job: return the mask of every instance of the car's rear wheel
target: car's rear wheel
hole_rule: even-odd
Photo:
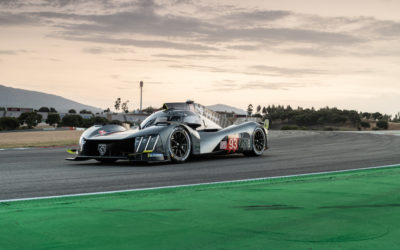
[[[263,154],[264,153],[267,141],[266,135],[265,134],[262,128],[259,127],[255,129],[252,136],[252,150],[250,151],[244,152],[245,155],[250,156],[259,156]]]
[[[188,133],[184,128],[180,127],[176,127],[172,132],[169,138],[169,144],[168,142],[170,156],[172,161],[179,163],[186,161],[190,154],[191,150],[191,142],[190,137]]]

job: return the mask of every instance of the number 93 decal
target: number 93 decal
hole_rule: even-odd
[[[239,142],[239,136],[235,135],[236,136],[230,136],[228,137],[228,141],[226,150],[229,152],[232,151],[234,152],[238,150]]]

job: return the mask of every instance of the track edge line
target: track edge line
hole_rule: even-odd
[[[4,200],[0,200],[0,203],[7,203],[12,202],[48,199],[63,198],[85,196],[111,194],[141,191],[154,190],[172,188],[189,187],[193,187],[197,186],[217,184],[232,183],[245,182],[266,180],[284,178],[298,177],[307,176],[315,176],[324,174],[337,173],[353,172],[365,170],[386,168],[399,167],[400,163],[399,164],[395,164],[379,166],[362,168],[350,169],[329,171],[325,171],[312,173],[300,174],[280,176],[266,177],[254,178],[223,181],[210,182],[191,184],[174,185],[157,187],[130,189],[110,191],[93,192],[72,194],[60,195],[48,196],[36,197],[24,198],[20,198]]]

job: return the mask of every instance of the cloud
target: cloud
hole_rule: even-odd
[[[126,80],[119,80],[120,84],[115,87],[118,89],[130,90],[134,89],[139,88],[139,85],[140,81]],[[154,86],[158,86],[163,85],[163,87],[167,86],[172,84],[168,82],[148,81],[144,81],[143,80],[145,88],[148,85]]]
[[[220,4],[210,7],[212,11],[204,15],[198,11],[201,6],[195,1],[178,0],[170,1],[151,1],[147,0],[127,1],[91,0],[92,1],[74,0],[8,1],[2,0],[0,5],[4,7],[0,15],[0,25],[45,25],[51,27],[52,32],[49,36],[61,39],[146,48],[174,49],[184,51],[216,51],[224,49],[246,51],[253,51],[268,49],[272,51],[307,56],[316,56],[325,57],[345,54],[351,51],[356,52],[358,45],[380,40],[391,39],[397,39],[400,32],[400,23],[392,21],[384,21],[366,17],[324,17],[279,10],[255,9],[240,9],[234,6],[225,6]],[[99,54],[108,52],[98,48],[84,49],[85,53]],[[180,5],[188,6],[195,10],[191,12],[183,8],[179,9]],[[195,58],[207,58],[200,56]],[[186,57],[181,54],[180,58]],[[338,53],[329,53],[333,51]]]
[[[399,39],[400,33],[400,24],[399,22],[388,21],[384,22],[376,22],[373,28],[376,33],[380,35],[385,37]]]
[[[265,46],[259,45],[232,45],[230,46],[226,46],[227,49],[237,50],[248,51],[254,51],[262,49]]]
[[[55,58],[49,58],[50,61],[57,62],[61,62],[62,60]]]
[[[36,51],[21,49],[19,50],[0,50],[0,55],[15,55],[23,53],[33,53]]]
[[[47,6],[58,7],[62,8],[71,5],[77,5],[82,4],[86,1],[82,0],[45,0],[43,3],[43,5]],[[112,1],[103,0],[99,0],[97,1],[93,1],[100,3],[104,5],[108,4]]]
[[[125,7],[135,5],[142,5],[146,2],[154,2],[150,0],[146,1],[142,0],[143,1],[124,1],[102,0],[0,0],[0,6],[4,8],[13,9],[19,9],[52,8],[61,9],[71,7],[74,9],[76,7],[88,7],[88,5],[91,7],[96,6],[99,8],[109,8]]]
[[[117,59],[113,59],[113,61],[124,62],[148,62],[148,60],[139,59],[123,58],[115,58]]]
[[[25,13],[25,15],[16,16],[12,18],[7,18],[9,23],[13,23],[21,22],[22,17],[36,16],[38,18],[52,19],[56,23],[55,26],[63,30],[65,35],[76,34],[84,34],[94,37],[100,34],[118,35],[119,34],[131,35],[136,34],[160,37],[178,37],[187,40],[202,42],[207,41],[222,42],[226,43],[234,41],[252,41],[277,43],[296,42],[301,42],[317,44],[321,43],[328,44],[351,44],[363,42],[365,40],[347,33],[307,29],[294,27],[290,28],[284,27],[264,27],[263,23],[256,26],[237,28],[237,25],[230,25],[214,23],[212,21],[189,16],[165,14],[163,15],[156,13],[157,4],[151,1],[140,1],[137,8],[132,10],[105,14],[87,14],[65,13],[54,11],[45,11]],[[297,14],[285,11],[256,10],[252,11],[232,13],[226,16],[222,15],[219,19],[235,20],[241,23],[252,22],[255,20],[274,20],[289,16],[294,16]],[[59,2],[62,5],[76,3],[74,1]],[[76,23],[70,23],[71,19]]]
[[[121,12],[103,15],[75,15],[43,12],[36,14],[42,17],[51,18],[63,18],[84,21],[86,23],[73,23],[59,25],[59,27],[65,30],[65,35],[82,34],[95,36],[99,33],[117,35],[136,34],[161,37],[176,37],[197,42],[203,42],[207,41],[228,43],[235,41],[250,41],[278,43],[296,42],[318,44],[346,45],[365,42],[363,38],[354,36],[348,33],[338,32],[333,32],[296,28],[265,27],[235,28],[208,22],[207,21],[190,17],[157,14],[152,10],[148,11],[144,11]],[[243,13],[238,16],[244,16]]]
[[[159,40],[140,40],[125,38],[113,38],[102,36],[73,36],[65,34],[61,36],[53,36],[68,40],[79,41],[86,41],[96,43],[110,44],[117,45],[128,46],[132,46],[146,48],[166,48],[187,51],[215,51],[219,49],[217,48],[208,46],[195,43],[184,43],[174,42]]]
[[[209,66],[190,64],[175,64],[168,67],[175,68],[183,68],[196,70],[201,71],[220,73],[231,73],[247,75],[266,76],[274,76],[297,77],[301,77],[307,75],[315,75],[336,74],[336,72],[318,69],[308,68],[289,68],[272,66],[264,65],[254,65],[244,69],[236,69],[220,67],[213,66]]]
[[[17,51],[11,50],[0,50],[0,54],[3,55],[16,55],[17,53]]]
[[[283,75],[288,76],[294,75],[298,76],[303,75],[318,75],[327,74],[331,73],[325,70],[316,69],[302,68],[287,68],[279,67],[264,65],[255,65],[248,68],[251,70],[255,70],[259,72],[262,72],[275,73],[279,75]]]
[[[230,21],[233,21],[241,23],[245,22],[264,21],[262,22],[280,19],[284,17],[286,17],[292,14],[292,13],[288,11],[270,10],[255,10],[251,11],[248,11],[232,13],[222,17],[221,19],[226,19]]]
[[[105,50],[103,48],[99,47],[93,47],[89,48],[85,48],[82,50],[84,53],[95,54],[100,54],[105,53]]]
[[[87,47],[82,49],[82,51],[85,53],[99,55],[97,54],[114,53],[127,53],[132,52],[132,50],[124,48],[113,48],[95,47]]]
[[[19,0],[0,0],[0,6],[4,8],[4,7],[9,8],[19,8],[25,5],[24,2],[25,1]]]
[[[352,68],[344,69],[340,68],[327,70],[316,67],[308,68],[300,68],[282,67],[266,65],[253,65],[246,68],[229,68],[214,66],[209,66],[194,64],[177,64],[168,65],[168,67],[173,68],[184,69],[188,69],[207,72],[220,73],[225,73],[246,75],[257,76],[280,77],[301,78],[317,75],[341,75],[364,74],[370,73],[375,71],[371,69],[350,69]]]
[[[170,68],[184,68],[197,70],[201,71],[212,72],[221,73],[225,72],[236,73],[238,73],[234,71],[236,70],[232,70],[224,68],[209,66],[198,65],[188,64],[177,64],[173,65],[169,65]]]
[[[295,88],[299,88],[306,87],[312,85],[319,85],[317,84],[304,83],[288,82],[271,82],[257,81],[253,81],[245,83],[237,83],[233,81],[229,81],[225,80],[226,81],[219,82],[215,82],[212,87],[210,91],[223,92],[237,91],[248,90],[289,90]]]
[[[329,48],[322,46],[312,46],[307,47],[295,47],[283,49],[278,49],[278,52],[282,52],[290,54],[302,55],[302,56],[323,57],[330,57],[342,55],[344,54],[342,50],[340,50],[333,48]]]
[[[106,15],[93,15],[81,16],[80,18],[90,22],[86,24],[73,24],[66,28],[70,30],[77,30],[87,32],[93,32],[112,33],[114,34],[119,33],[138,34],[164,36],[187,36],[194,35],[198,32],[202,32],[204,25],[198,20],[193,18],[187,17],[170,16],[170,15],[163,16],[157,15],[150,11],[148,12],[141,12],[123,12]]]
[[[327,44],[334,45],[349,45],[357,43],[365,42],[365,39],[353,36],[349,34],[301,29],[287,28],[256,28],[234,29],[225,29],[221,28],[209,34],[201,40],[219,42],[226,41],[249,41],[268,42],[277,44],[288,43],[288,42],[293,43]]]
[[[212,58],[217,59],[234,59],[237,57],[224,55],[208,54],[155,54],[154,57],[164,58],[179,59],[208,59]]]
[[[305,87],[311,85],[311,84],[305,83],[276,82],[266,82],[257,81],[253,82],[250,82],[242,86],[243,88],[248,89],[260,89],[279,90],[288,90],[294,88],[300,88]],[[312,84],[312,85],[316,85],[314,84]]]
[[[29,25],[33,25],[37,24],[37,19],[33,18],[33,17],[26,14],[16,14],[4,12],[0,12],[0,26],[12,26]]]

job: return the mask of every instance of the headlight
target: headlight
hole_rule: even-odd
[[[79,140],[79,150],[78,148],[79,153],[83,151],[84,144],[86,143],[86,139],[81,136]]]
[[[143,137],[136,137],[135,140],[135,152],[138,152],[139,151],[139,147],[142,142]]]
[[[159,139],[159,135],[146,135],[148,136],[139,137],[135,138],[135,152],[138,153],[147,152],[151,152],[154,150],[157,143]]]

